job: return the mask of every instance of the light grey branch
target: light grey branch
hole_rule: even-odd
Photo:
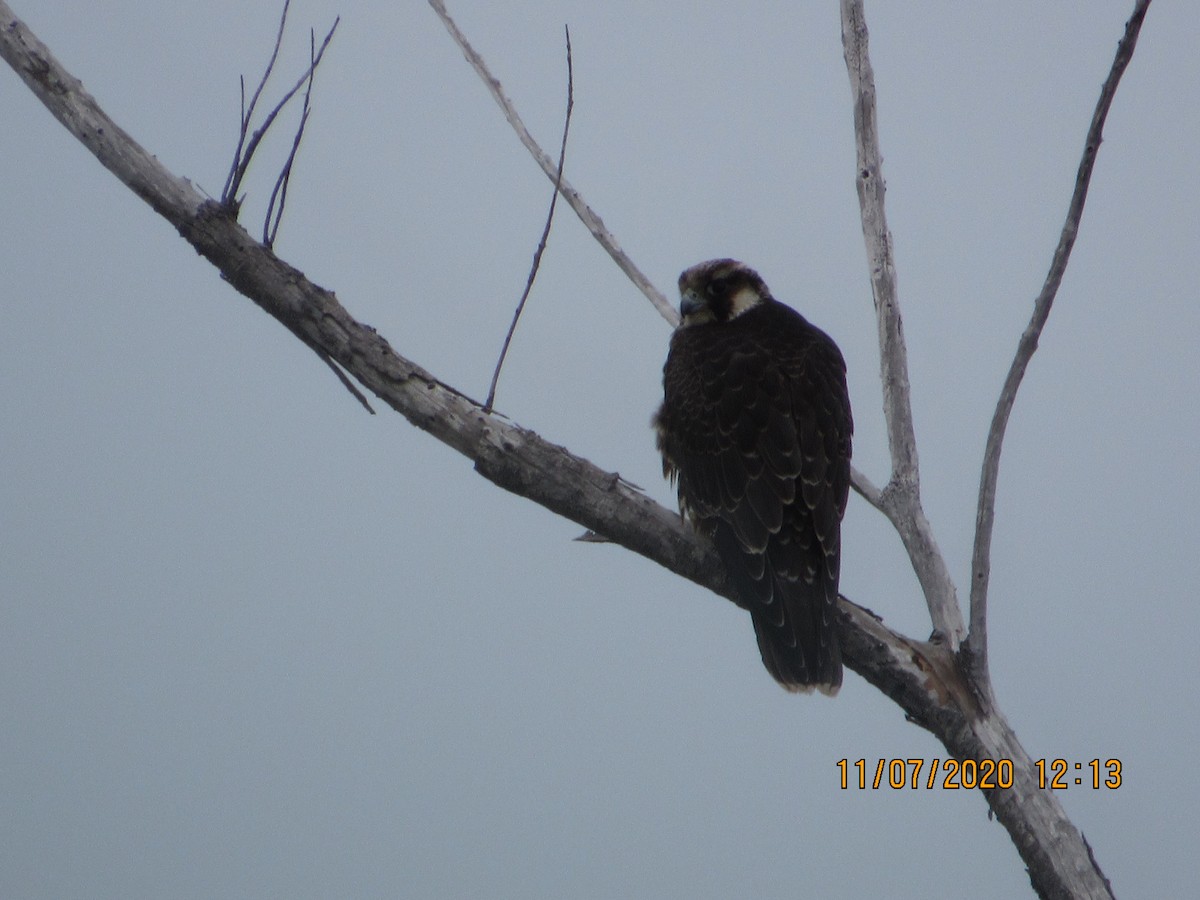
[[[678,324],[678,314],[671,302],[652,284],[625,252],[597,214],[584,201],[581,195],[566,179],[562,179],[558,189],[584,225],[621,269],[672,326]],[[450,16],[441,0],[429,0],[430,5],[439,17],[473,68],[485,84],[519,138],[553,184],[557,177],[557,165],[530,134],[498,79],[492,74],[481,56],[471,45]]]
[[[873,507],[882,512],[885,512],[882,491],[862,472],[852,465],[851,470],[851,485],[860,496]]]
[[[844,54],[853,93],[857,164],[856,183],[879,333],[881,376],[887,432],[893,467],[891,481],[901,484],[919,481],[917,448],[912,421],[906,349],[899,304],[891,234],[887,224],[884,202],[885,189],[877,126],[874,78],[868,52],[868,34],[861,2],[842,0],[841,20]]]
[[[861,0],[841,0],[841,22],[843,47],[853,95],[857,164],[856,183],[877,321],[884,409],[892,467],[891,478],[874,504],[885,513],[900,535],[925,596],[934,631],[955,650],[966,633],[956,589],[921,504],[918,456],[912,418],[907,358],[892,250],[892,239],[887,224],[884,202],[885,187],[877,127],[874,78],[868,52],[868,34]]]
[[[989,689],[987,622],[987,602],[990,577],[990,550],[994,523],[995,499],[1001,450],[1007,424],[1018,390],[1048,317],[1077,236],[1096,155],[1101,144],[1104,122],[1122,76],[1132,56],[1150,0],[1138,0],[1121,40],[1092,117],[1067,216],[1042,289],[1035,301],[1032,317],[1022,336],[996,406],[985,446],[977,508],[970,597],[970,633],[966,644],[973,676],[985,690]]]
[[[612,474],[493,413],[394,351],[382,336],[352,318],[333,296],[248,235],[229,210],[202,197],[188,181],[172,175],[119,128],[0,0],[0,54],[39,98],[115,175],[160,214],[238,290],[283,324],[304,343],[333,360],[406,419],[472,460],[478,473],[499,486],[527,498],[728,598],[734,595],[714,549],[672,513]],[[887,628],[877,617],[843,598],[839,606],[839,632],[847,665],[894,700],[910,720],[934,733],[957,759],[1013,759],[1017,781],[1012,789],[985,792],[989,805],[1012,836],[1040,895],[1050,897],[1104,897],[1109,895],[1077,829],[1068,821],[1054,793],[1037,789],[1025,751],[1001,717],[981,710],[957,667],[955,656],[945,646],[907,639]],[[878,497],[881,493],[866,481],[868,494]]]

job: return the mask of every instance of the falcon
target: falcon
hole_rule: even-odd
[[[717,259],[688,268],[679,278],[681,321],[672,336],[663,375],[664,399],[653,420],[665,476],[676,484],[682,515],[714,543],[741,606],[749,610],[765,668],[786,690],[835,694],[842,681],[842,661],[834,622],[840,570],[840,526],[849,494],[852,423],[844,360],[834,341],[794,310],[775,299],[758,273],[734,259]]]

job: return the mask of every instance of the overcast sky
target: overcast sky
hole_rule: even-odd
[[[456,454],[382,407],[369,417],[311,352],[239,294],[57,124],[11,71],[0,69],[0,461],[0,896],[7,898],[315,897],[1006,898],[1031,895],[1017,852],[976,791],[839,790],[837,759],[944,758],[944,748],[852,672],[837,700],[786,695],[763,670],[746,614],[618,547],[573,543],[581,528],[486,483]],[[1200,18],[1189,3],[1154,4],[1108,122],[1075,255],[1012,417],[1000,478],[991,599],[992,662],[999,701],[1032,757],[1122,760],[1119,790],[1072,787],[1059,795],[1121,897],[1181,897],[1197,883],[1197,613],[1200,413],[1195,257],[1200,241]],[[449,5],[545,146],[557,147],[565,94],[562,24],[572,27],[576,92],[567,174],[657,286],[671,295],[679,270],[712,256],[738,256],[843,347],[856,415],[855,463],[880,485],[888,477],[873,316],[856,200],[851,112],[835,3],[461,2]],[[995,399],[1058,237],[1092,110],[1132,0],[1086,3],[867,4],[926,508],[961,592],[968,570],[980,457]],[[272,98],[307,62],[309,32],[343,18],[320,74],[277,250],[403,352],[460,390],[482,397],[542,226],[550,187],[425,3],[295,1]],[[673,504],[649,431],[670,329],[563,206],[499,388],[498,410]],[[239,74],[255,82],[274,42],[278,3],[15,0],[11,4],[112,117],[173,171],[218,195],[236,142]],[[930,622],[898,540],[880,515],[853,496],[844,527],[843,592],[907,634],[925,638]],[[267,142],[249,176],[243,221],[255,230],[291,136],[290,122]]]

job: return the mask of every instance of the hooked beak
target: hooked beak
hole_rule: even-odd
[[[680,309],[681,316],[685,319],[694,314],[702,310],[705,306],[704,302],[698,297],[695,291],[689,289],[681,294]]]

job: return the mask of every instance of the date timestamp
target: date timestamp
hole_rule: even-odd
[[[1122,786],[1122,765],[1119,759],[1112,758],[1104,760],[1096,759],[1079,762],[1070,762],[1062,758],[1034,760],[1039,789],[1065,790],[1072,786],[1088,786],[1095,790],[1103,788],[1114,790]]]
[[[869,761],[844,759],[836,761],[841,790],[852,788],[878,790],[882,788],[899,789],[1008,789],[1014,786],[1015,767],[1011,759],[998,760],[898,758]],[[1067,790],[1071,785],[1114,790],[1122,785],[1122,762],[1118,759],[1095,759],[1073,763],[1061,758],[1034,760],[1033,765],[1039,790]]]

